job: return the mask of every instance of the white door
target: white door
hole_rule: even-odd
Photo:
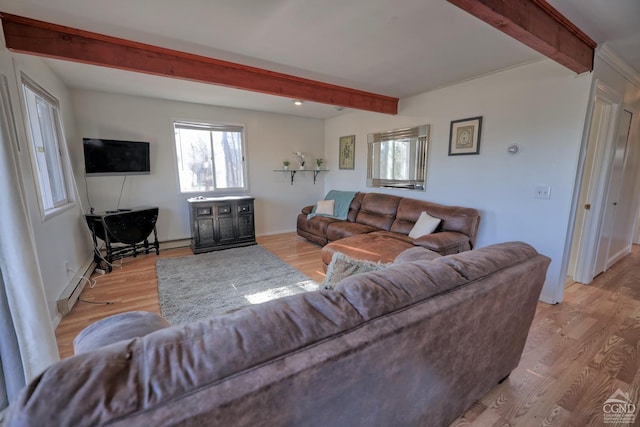
[[[605,211],[604,207],[609,180],[611,163],[615,141],[617,134],[617,119],[622,102],[622,98],[619,94],[600,82],[597,82],[589,126],[587,146],[581,182],[572,244],[570,265],[575,265],[574,280],[581,283],[588,284],[593,280],[604,215]]]
[[[631,236],[621,239],[618,235],[621,228],[625,228],[621,221],[616,221],[617,213],[621,211],[620,208],[621,201],[620,194],[624,176],[625,168],[624,168],[628,150],[627,149],[628,138],[632,115],[629,111],[624,110],[618,127],[618,131],[615,148],[612,161],[611,170],[602,223],[594,273],[594,276],[606,271],[628,244]],[[623,243],[626,239],[627,244]]]

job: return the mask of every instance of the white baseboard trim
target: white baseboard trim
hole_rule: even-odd
[[[191,239],[189,238],[186,238],[182,239],[178,239],[166,241],[159,242],[160,244],[160,250],[164,250],[185,247],[189,247],[191,243]],[[150,253],[152,253],[151,250]]]
[[[267,236],[282,234],[287,233],[296,232],[296,229],[286,229],[288,230],[273,231],[256,235],[256,237],[260,237]]]
[[[84,264],[83,264],[59,297],[57,301],[57,309],[60,316],[66,316],[71,310],[79,297],[80,294],[90,279],[90,277],[96,267],[96,264],[93,259],[93,254]]]
[[[608,263],[607,264],[607,270],[617,263],[619,260],[631,252],[631,246],[629,245],[621,250],[616,254],[611,257],[610,258]]]

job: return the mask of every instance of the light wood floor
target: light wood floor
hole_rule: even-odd
[[[628,392],[633,403],[640,407],[640,248],[634,246],[633,252],[588,286],[572,283],[567,286],[564,303],[557,305],[539,304],[520,365],[504,383],[495,387],[455,422],[452,426],[604,426],[602,405],[618,389]],[[104,276],[93,276],[97,280],[95,288],[85,288],[80,299],[96,302],[111,301],[115,304],[101,305],[79,302],[60,324],[56,332],[61,358],[72,355],[72,340],[80,330],[91,323],[108,315],[133,310],[159,311],[154,254],[124,259],[123,266]],[[293,233],[258,238],[261,245],[316,281],[324,279],[318,246],[298,237]],[[187,248],[162,251],[160,257],[189,256],[192,252]],[[639,413],[635,424],[640,425]]]

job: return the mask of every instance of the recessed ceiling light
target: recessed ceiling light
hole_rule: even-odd
[[[295,104],[293,105],[299,106],[303,104],[303,101],[301,100],[293,100],[291,101]]]

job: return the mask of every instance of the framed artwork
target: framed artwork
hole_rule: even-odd
[[[471,118],[451,121],[450,131],[449,156],[458,155],[462,155],[479,154],[481,133],[482,117]]]
[[[355,135],[350,135],[348,136],[344,136],[339,138],[339,169],[354,169],[355,163]]]

